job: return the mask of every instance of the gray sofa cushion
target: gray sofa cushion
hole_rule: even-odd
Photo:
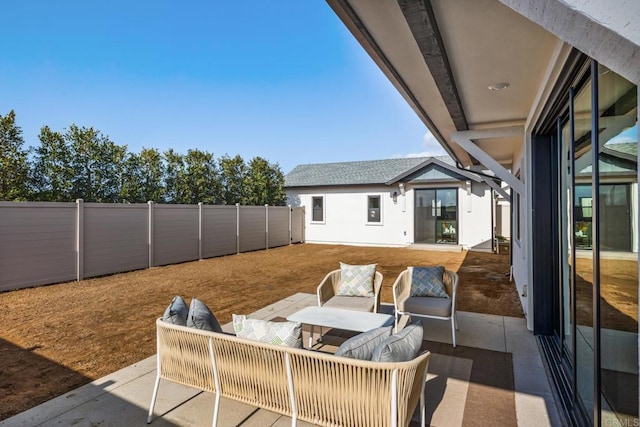
[[[165,310],[162,319],[165,322],[177,325],[186,326],[187,320],[189,309],[184,299],[180,296],[175,296],[169,305]]]
[[[194,297],[192,298],[188,314],[187,322],[186,326],[189,327],[216,332],[222,332],[222,328],[214,315],[208,307],[201,301]]]
[[[390,336],[381,342],[374,350],[371,360],[378,362],[402,362],[411,360],[416,357],[422,345],[423,333],[423,327],[419,324],[411,324],[398,333]]]
[[[388,326],[389,327],[381,327],[357,335],[345,341],[336,351],[335,355],[338,356],[363,360],[371,360],[374,350],[382,341],[390,336],[392,327]]]
[[[374,308],[375,298],[371,297],[366,297],[344,296],[336,295],[328,300],[324,305],[324,307],[340,308],[345,309],[360,311],[365,311],[372,312]]]
[[[409,297],[400,308],[401,311],[418,314],[428,315],[432,316],[449,317],[451,316],[451,310],[452,300],[448,298],[422,297]]]

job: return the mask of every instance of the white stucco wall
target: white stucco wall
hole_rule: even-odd
[[[288,204],[306,207],[305,232],[306,242],[364,245],[404,246],[414,242],[414,188],[447,188],[458,187],[458,197],[459,245],[468,248],[491,239],[492,216],[491,207],[491,192],[485,184],[473,183],[470,195],[466,189],[466,182],[454,185],[417,185],[407,186],[403,195],[398,186],[382,186],[318,187],[307,189],[287,189]],[[368,195],[381,195],[381,223],[367,223],[367,199]],[[325,219],[322,223],[313,222],[311,201],[314,196],[324,196]],[[398,193],[396,203],[392,197],[393,191]]]

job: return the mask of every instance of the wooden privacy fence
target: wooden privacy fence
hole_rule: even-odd
[[[75,280],[109,274],[287,245],[304,241],[304,208],[265,206],[217,206],[203,205],[131,204],[85,203],[80,199],[74,203],[24,202],[0,202],[0,291]]]

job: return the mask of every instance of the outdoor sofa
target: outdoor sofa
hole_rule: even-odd
[[[348,358],[304,349],[281,346],[249,340],[224,333],[212,332],[168,323],[159,318],[156,322],[157,332],[157,377],[147,422],[151,421],[160,379],[171,381],[215,394],[213,425],[217,424],[221,396],[291,417],[293,426],[300,420],[327,426],[407,426],[419,402],[423,427],[425,420],[424,390],[430,353],[426,352],[407,362],[375,362]]]

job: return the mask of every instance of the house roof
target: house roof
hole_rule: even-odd
[[[345,185],[382,184],[391,184],[431,163],[432,161],[449,166],[455,171],[454,161],[448,155],[438,157],[424,157],[402,158],[366,161],[298,165],[285,176],[285,187],[299,187]]]

